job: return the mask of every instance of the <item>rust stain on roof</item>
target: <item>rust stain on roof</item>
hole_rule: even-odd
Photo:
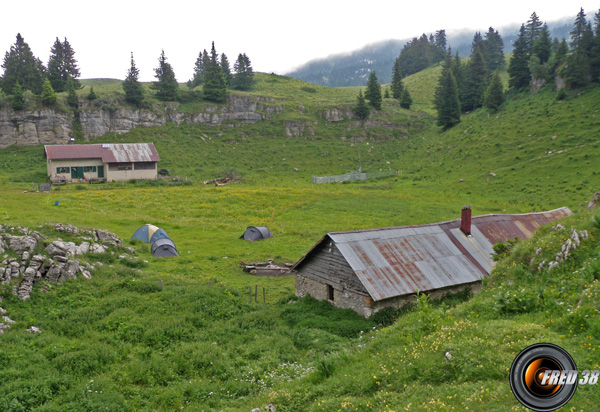
[[[472,218],[472,235],[467,237],[460,229],[460,219],[432,224],[328,233],[291,269],[299,270],[312,254],[318,253],[322,245],[329,243],[327,239],[333,241],[361,282],[375,301],[413,293],[418,291],[425,292],[441,288],[476,282],[488,275],[494,263],[491,259],[492,245],[500,241],[505,242],[516,237],[520,239],[529,239],[540,226],[573,214],[567,207],[546,212],[511,215],[485,215]]]
[[[105,163],[155,162],[161,161],[153,143],[124,143],[122,144],[94,144],[84,145],[80,144],[74,145],[45,145],[46,158],[53,160],[82,159],[99,158]]]

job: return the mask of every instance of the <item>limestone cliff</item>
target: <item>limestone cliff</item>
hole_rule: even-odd
[[[203,124],[220,125],[229,122],[245,122],[250,123],[268,119],[272,114],[282,112],[284,107],[274,99],[262,97],[230,95],[225,105],[205,105],[200,112],[188,113],[179,110],[179,103],[156,104],[152,108],[116,107],[104,101],[80,102],[79,118],[85,140],[96,138],[109,133],[124,133],[135,127],[147,127],[164,125],[168,123],[181,124]],[[60,144],[68,142],[73,129],[74,112],[62,112],[51,109],[42,109],[15,111],[8,107],[2,107],[0,111],[0,148],[16,145],[23,146],[45,144]]]

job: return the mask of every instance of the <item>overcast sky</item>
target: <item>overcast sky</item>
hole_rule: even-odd
[[[132,51],[142,81],[152,81],[162,48],[174,69],[178,82],[184,82],[191,78],[198,53],[204,49],[210,50],[211,42],[215,41],[216,51],[227,55],[232,65],[239,53],[247,53],[255,71],[283,74],[310,60],[341,52],[348,52],[381,40],[410,38],[444,28],[448,32],[465,28],[485,30],[490,26],[499,27],[512,23],[525,23],[534,10],[544,22],[576,15],[582,6],[591,21],[600,6],[599,0],[562,1],[558,0],[505,0],[498,2],[459,0],[429,1],[373,0],[369,1],[307,0],[292,3],[283,0],[141,1],[120,0],[86,1],[12,0],[2,5],[3,18],[0,24],[0,52],[5,53],[15,41],[16,34],[20,33],[38,58],[47,64],[51,46],[57,37],[62,40],[66,37],[75,51],[81,72],[81,78],[124,78],[129,67],[129,56]]]

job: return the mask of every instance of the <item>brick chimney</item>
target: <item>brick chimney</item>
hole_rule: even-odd
[[[460,228],[466,235],[470,235],[471,233],[471,207],[469,206],[464,206],[461,212],[461,224]]]

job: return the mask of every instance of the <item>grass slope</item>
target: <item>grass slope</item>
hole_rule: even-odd
[[[242,272],[237,261],[296,261],[327,231],[425,223],[457,218],[461,206],[471,204],[476,214],[524,212],[568,206],[576,211],[600,186],[596,163],[600,125],[594,102],[600,101],[600,88],[589,88],[558,103],[550,90],[513,99],[496,115],[480,110],[466,116],[454,129],[440,133],[428,112],[401,109],[392,99],[368,122],[326,122],[326,111],[351,109],[356,95],[354,90],[323,88],[280,76],[261,74],[252,93],[284,106],[283,113],[266,122],[228,126],[170,125],[102,137],[101,142],[154,142],[162,158],[160,166],[181,177],[176,182],[137,182],[102,185],[68,185],[50,193],[27,192],[44,179],[45,165],[42,147],[13,147],[0,151],[0,223],[34,227],[49,221],[109,229],[126,239],[143,223],[153,223],[167,230],[183,256],[176,259],[152,259],[146,244],[132,243],[146,264],[135,268],[113,257],[90,281],[81,279],[52,287],[48,293],[35,292],[31,299],[23,303],[12,297],[10,284],[2,286],[3,305],[18,323],[1,337],[0,378],[1,410],[97,410],[101,405],[113,410],[244,410],[273,401],[279,410],[465,410],[513,410],[519,406],[507,387],[507,369],[515,355],[529,343],[545,340],[564,345],[581,365],[597,369],[596,324],[584,315],[585,329],[575,329],[560,307],[593,312],[595,303],[576,304],[596,290],[593,260],[598,254],[598,230],[590,225],[588,215],[575,216],[567,225],[590,230],[590,241],[553,276],[535,271],[540,256],[532,254],[535,247],[543,247],[543,257],[553,256],[566,234],[546,230],[537,238],[516,248],[479,295],[468,302],[448,301],[445,307],[423,300],[389,328],[384,317],[367,320],[317,301],[294,299],[293,278],[257,278]],[[332,185],[311,185],[311,176],[348,172],[362,166],[363,171],[398,170],[399,175],[382,180]],[[247,225],[267,225],[276,236],[261,243],[238,240]],[[433,76],[424,72],[424,83],[408,78],[412,95],[425,107]],[[591,388],[579,390],[572,405],[583,409],[599,401]],[[200,182],[233,172],[243,180],[220,188]],[[118,100],[118,84],[93,85],[96,93]],[[266,304],[249,302],[248,288],[266,289]],[[24,332],[32,324],[43,327],[43,334],[35,337]],[[523,298],[532,296],[535,305],[521,309]],[[304,129],[302,134],[287,133],[291,125]],[[453,363],[445,363],[445,350],[455,355]],[[185,111],[206,103],[187,102]],[[554,325],[545,318],[545,312],[554,313]]]

